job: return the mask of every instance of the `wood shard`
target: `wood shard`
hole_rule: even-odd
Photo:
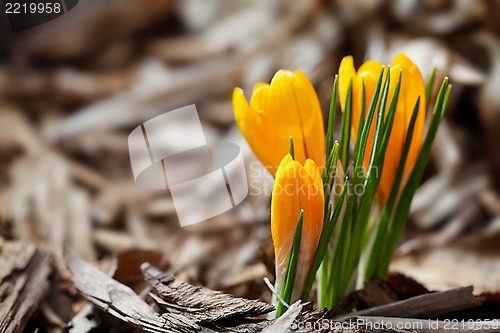
[[[442,292],[430,293],[414,297],[404,300],[359,311],[334,318],[336,320],[344,320],[361,316],[379,316],[407,318],[435,318],[441,315],[470,308],[476,307],[481,305],[484,300],[480,297],[473,296],[473,287],[464,287]]]
[[[262,333],[275,333],[282,332],[284,333],[289,331],[290,327],[301,312],[302,310],[302,305],[300,300],[290,306],[290,308],[271,325],[262,331]]]
[[[38,250],[34,245],[21,242],[4,242],[0,240],[0,332],[22,332],[29,319],[38,308],[49,289],[49,276],[52,271],[52,267],[50,257],[44,252]]]
[[[161,315],[156,312],[130,288],[109,277],[92,265],[83,260],[70,248],[66,246],[64,252],[65,257],[68,267],[72,274],[72,278],[75,288],[88,300],[105,311],[119,319],[142,328],[145,332],[192,332],[199,331],[200,327],[194,322],[183,316],[175,314],[165,314]]]
[[[179,313],[197,322],[213,322],[225,319],[237,317],[253,317],[270,312],[275,309],[273,306],[261,301],[239,298],[203,287],[194,286],[179,280],[175,279],[173,275],[164,273],[148,263],[144,263],[141,268],[146,279],[154,289],[156,295],[152,294],[153,299],[164,309],[169,313]]]

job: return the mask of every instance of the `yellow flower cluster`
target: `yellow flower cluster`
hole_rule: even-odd
[[[280,69],[274,76],[270,84],[256,84],[249,104],[246,100],[241,88],[235,88],[233,95],[233,104],[236,121],[249,145],[259,159],[275,177],[275,182],[271,206],[271,226],[276,258],[276,281],[277,291],[281,289],[286,272],[287,262],[300,212],[304,210],[302,238],[292,301],[299,297],[311,266],[322,230],[325,206],[322,180],[320,173],[325,164],[325,136],[323,118],[318,98],[312,84],[301,71],[294,73]],[[421,73],[415,65],[404,55],[398,55],[390,67],[389,102],[393,96],[400,70],[402,71],[400,92],[392,130],[384,161],[384,165],[377,193],[377,199],[382,205],[389,195],[399,162],[414,106],[420,95],[420,110],[416,123],[405,169],[406,176],[413,167],[421,145],[424,127],[425,89]],[[371,101],[383,65],[372,61],[365,62],[356,72],[352,57],[345,57],[342,61],[339,70],[339,91],[341,107],[345,106],[347,92],[351,79],[353,84],[352,94],[353,98],[351,137],[355,140],[361,115],[361,96],[364,83],[367,103]],[[363,166],[368,166],[375,128],[373,120],[368,139]],[[289,153],[290,136],[294,143],[294,159]]]

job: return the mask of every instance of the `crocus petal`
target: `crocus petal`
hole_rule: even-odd
[[[393,96],[399,75],[401,72],[401,88],[391,133],[386,152],[380,183],[377,192],[377,201],[384,203],[392,188],[395,174],[401,158],[402,150],[415,104],[420,95],[420,102],[419,114],[416,121],[412,142],[405,167],[404,177],[407,177],[415,162],[422,142],[425,118],[425,88],[421,74],[416,65],[412,63],[410,59],[404,55],[398,55],[390,68],[391,78],[389,84],[389,91],[386,112]],[[365,62],[358,70],[356,74],[351,74],[354,70],[352,58],[345,56],[339,69],[339,91],[341,102],[345,102],[349,81],[345,78],[352,75],[353,85],[353,112],[351,132],[351,136],[355,142],[360,119],[363,81],[366,95],[366,107],[365,112],[367,112],[383,65],[372,61]],[[371,126],[367,142],[367,148],[364,155],[363,166],[368,167],[372,148],[377,115],[375,114]]]
[[[258,89],[262,87],[267,87],[270,85],[267,83],[258,83],[256,84],[255,85],[253,91],[254,92]]]
[[[321,177],[321,173],[319,168],[317,164],[311,159],[307,159],[304,165],[304,167],[306,170],[309,176],[319,188],[321,193],[323,194],[323,185]]]
[[[276,282],[276,288],[281,291],[283,283],[290,251],[296,227],[300,213],[300,207],[299,196],[295,194],[299,186],[299,179],[297,176],[300,171],[301,167],[299,162],[294,161],[284,167],[280,173],[280,177],[276,178],[272,196],[271,209],[271,227],[273,242],[275,250]]]
[[[391,79],[389,93],[389,98],[392,98],[400,72],[401,72],[401,85],[399,97],[390,139],[388,143],[385,160],[378,192],[379,200],[383,202],[388,198],[393,185],[394,177],[402,155],[402,151],[410,123],[413,110],[420,95],[419,113],[416,121],[413,136],[404,171],[404,178],[408,175],[414,165],[419,152],[423,136],[425,117],[425,88],[421,74],[417,67],[404,55],[399,55],[395,59],[391,67]]]
[[[306,153],[304,142],[304,138],[297,100],[305,97],[296,94],[293,86],[295,80],[295,76],[292,72],[284,70],[279,70],[274,76],[271,82],[270,94],[269,113],[269,119],[273,129],[269,133],[279,152],[283,152],[281,157],[285,155],[289,150],[289,137],[293,136],[295,159],[301,163],[305,163]]]
[[[407,129],[410,125],[411,117],[414,107],[419,96],[420,96],[420,100],[419,113],[415,125],[412,142],[408,155],[408,159],[405,168],[405,175],[407,175],[416,161],[423,137],[425,122],[425,112],[426,102],[425,85],[420,71],[416,65],[412,63],[410,59],[405,54],[399,54],[394,60],[392,65],[396,68],[403,68],[404,70],[403,74],[408,79],[402,80],[402,85],[405,84],[405,89],[406,95],[405,97],[407,109],[405,113],[405,125]]]
[[[259,119],[259,115],[254,112],[249,106],[244,96],[241,88],[235,88],[233,92],[233,104],[236,122],[241,130],[246,140],[252,148],[255,154],[265,166],[270,166],[275,165],[269,157],[274,156],[275,152],[274,146],[266,139],[261,126],[262,120]]]
[[[355,141],[357,136],[357,132],[359,125],[361,110],[362,85],[364,82],[365,90],[365,119],[369,109],[371,101],[372,101],[383,65],[373,61],[367,61],[358,69],[358,76],[361,80],[361,87],[358,86],[353,97],[353,123],[352,133],[353,141]],[[373,117],[366,145],[367,149],[364,156],[363,165],[367,168],[369,164],[371,148],[372,148],[376,124],[377,111]],[[385,80],[386,72],[385,70],[383,80]],[[380,91],[379,100],[382,93]],[[355,99],[354,96],[358,96]]]
[[[293,300],[298,299],[305,283],[311,267],[322,230],[324,209],[324,202],[323,187],[319,170],[315,162],[308,158],[303,166],[288,155],[283,158],[277,171],[271,206],[271,225],[276,261],[276,288],[280,292],[282,288],[291,247],[301,209],[304,211],[302,235],[297,266],[299,268],[296,273],[294,288],[292,295]]]
[[[294,160],[290,154],[287,154],[281,161],[277,169],[275,177],[278,178],[280,177],[285,167],[294,162]]]
[[[313,86],[307,77],[301,71],[297,70],[295,75],[294,88],[303,134],[305,141],[304,145],[306,152],[306,157],[312,159],[320,166],[324,166],[325,162],[325,137],[323,119],[319,101]]]
[[[345,107],[347,96],[348,89],[351,79],[354,79],[356,75],[356,71],[354,67],[353,59],[351,56],[347,56],[342,59],[340,64],[339,71],[339,76],[338,87],[340,104],[343,112]]]
[[[279,70],[274,76],[270,84],[262,83],[255,85],[249,105],[244,102],[243,93],[239,90],[235,91],[233,101],[236,120],[248,143],[259,159],[268,169],[274,175],[282,157],[288,153],[290,148],[290,137],[293,137],[295,159],[303,164],[307,158],[313,158],[319,165],[324,166],[325,160],[325,153],[324,148],[325,140],[322,114],[317,96],[311,83],[302,72],[293,73],[286,70]]]

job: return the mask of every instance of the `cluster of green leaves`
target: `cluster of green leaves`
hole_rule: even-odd
[[[430,153],[432,144],[436,134],[439,125],[444,115],[451,90],[451,84],[448,84],[448,78],[443,79],[425,138],[412,171],[402,190],[400,191],[401,182],[408,152],[419,107],[419,100],[413,112],[410,124],[403,148],[402,157],[397,169],[394,182],[388,199],[383,209],[379,222],[374,231],[371,235],[373,240],[371,245],[366,252],[368,260],[364,274],[364,280],[372,276],[386,277],[391,259],[395,251],[409,213],[412,199],[421,181]],[[435,76],[434,70],[426,89],[427,103],[426,107],[428,110],[430,96]]]
[[[320,306],[331,308],[357,287],[362,287],[365,281],[372,276],[386,277],[389,264],[396,248],[409,213],[411,201],[422,178],[436,132],[444,114],[451,88],[447,77],[443,80],[425,137],[413,169],[404,185],[403,174],[420,105],[420,97],[416,102],[406,136],[400,161],[396,173],[392,189],[384,206],[379,211],[372,208],[382,172],[387,147],[391,133],[401,86],[401,71],[398,78],[392,98],[389,102],[389,92],[390,72],[388,67],[381,70],[373,97],[366,113],[365,89],[364,83],[361,100],[361,114],[354,146],[351,155],[352,89],[352,79],[349,86],[344,110],[341,121],[340,142],[334,140],[335,115],[337,110],[338,76],[335,78],[329,116],[327,136],[327,157],[322,176],[325,195],[325,213],[322,233],[308,278],[301,294],[301,299],[307,301],[315,278],[318,276],[318,296]],[[287,268],[287,273],[282,292],[282,299],[289,303],[293,288],[296,267],[296,259],[300,245],[301,222],[299,221]],[[435,77],[435,70],[426,88],[426,100],[428,105]],[[368,137],[374,120],[375,129],[372,147],[367,147]],[[363,164],[366,151],[371,151],[368,168],[364,171]],[[342,190],[340,194],[333,193],[335,183],[341,183]],[[363,190],[360,194],[350,190],[362,185]],[[285,310],[280,303],[278,315]],[[290,149],[293,156],[293,141]]]

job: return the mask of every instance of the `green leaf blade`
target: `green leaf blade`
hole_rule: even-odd
[[[290,304],[291,297],[293,292],[300,248],[301,238],[303,226],[303,215],[304,211],[301,210],[295,233],[287,265],[286,273],[283,288],[280,296],[282,300],[288,304]],[[277,317],[281,316],[286,310],[285,306],[279,301],[276,316]]]
[[[452,87],[448,85],[448,78],[445,78],[442,83],[435,106],[426,137],[418,155],[415,165],[404,188],[400,199],[396,207],[392,221],[390,241],[387,246],[383,256],[384,260],[383,265],[384,269],[389,266],[390,261],[395,250],[409,213],[412,198],[415,193],[422,178],[430,153],[432,145],[434,139],[439,125],[445,111],[447,101]]]

